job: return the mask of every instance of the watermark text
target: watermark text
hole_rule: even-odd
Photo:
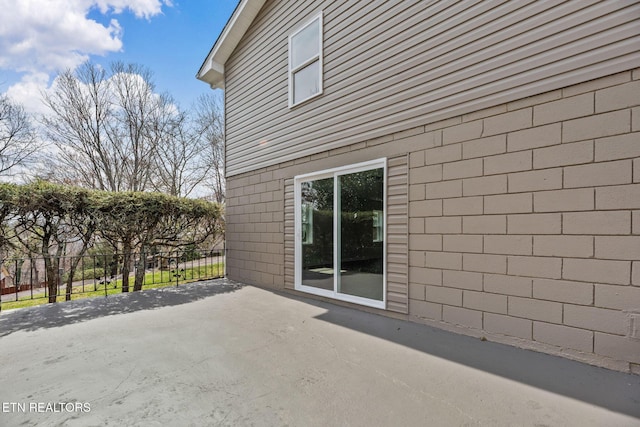
[[[1,413],[87,413],[91,411],[91,405],[87,402],[2,402],[1,409]]]

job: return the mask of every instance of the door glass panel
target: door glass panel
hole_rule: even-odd
[[[333,216],[334,182],[333,178],[317,180],[301,183],[301,199],[300,214],[302,257],[302,285],[334,291],[334,286]]]
[[[383,189],[384,177],[383,168],[338,176],[339,199],[337,210],[340,214],[338,230],[340,234],[338,241],[340,273],[339,271],[338,292],[345,294],[381,301],[383,300],[383,259],[384,233],[382,233],[384,197]]]

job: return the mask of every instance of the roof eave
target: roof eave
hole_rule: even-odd
[[[219,88],[224,89],[225,72],[225,64],[235,49],[266,1],[267,0],[241,0],[218,38],[212,48],[197,74],[196,78],[207,83],[213,88]]]

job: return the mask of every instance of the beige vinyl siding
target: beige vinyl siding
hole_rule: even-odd
[[[227,133],[227,174],[233,175],[429,123],[617,72],[640,66],[640,6],[636,0],[584,1],[436,1],[363,1],[353,2],[331,1],[268,1],[226,65]],[[322,96],[292,109],[288,108],[287,37],[300,23],[321,9],[324,13],[324,92]]]
[[[387,310],[408,314],[408,311],[408,213],[408,156],[406,155],[387,160],[387,225],[386,229],[387,261],[386,267],[387,279]]]
[[[294,185],[294,179],[285,179],[284,188],[284,287],[288,289],[295,289],[295,208]]]

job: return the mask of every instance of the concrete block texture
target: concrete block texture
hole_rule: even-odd
[[[429,302],[442,304],[446,304],[452,306],[462,306],[462,290],[458,289],[453,289],[448,287],[440,286],[426,286],[425,291],[425,300]]]
[[[622,109],[636,106],[640,104],[640,81],[633,81],[628,83],[607,88],[599,90],[595,92],[595,107],[596,113]]]
[[[511,276],[499,274],[484,274],[483,281],[483,288],[485,292],[508,295],[526,297],[532,297],[532,285],[533,279],[524,277]]]
[[[594,285],[590,283],[561,280],[547,279],[533,279],[533,297],[537,299],[576,304],[581,305],[589,305],[593,304],[594,296]]]
[[[613,285],[595,284],[595,301],[594,305],[597,307],[607,308],[621,310],[640,310],[640,287],[632,286],[619,286]]]
[[[533,169],[541,169],[561,166],[581,164],[591,162],[594,156],[594,146],[592,141],[582,141],[580,142],[570,143],[549,147],[537,149],[533,150]]]
[[[462,232],[466,234],[505,234],[507,231],[507,217],[504,215],[483,215],[481,216],[466,216],[462,217]]]
[[[595,236],[595,256],[600,259],[623,260],[640,260],[640,236]]]
[[[559,213],[548,213],[544,214],[533,214],[511,215],[507,215],[507,230],[508,234],[560,234],[562,230],[562,215]]]
[[[511,172],[524,171],[532,169],[532,150],[524,151],[493,156],[485,157],[484,160],[484,175],[490,175],[501,174]]]
[[[585,258],[594,256],[594,238],[591,236],[582,236],[553,235],[549,236],[533,236],[533,255],[542,256]]]
[[[568,167],[564,167],[564,188],[590,187],[623,184],[628,184],[632,183],[632,176],[633,168],[631,160],[624,160],[620,161],[615,161],[585,165]]]
[[[640,157],[640,133],[633,132],[606,138],[595,139],[595,161],[598,162],[621,159],[635,158]],[[640,116],[640,107],[636,115]],[[638,120],[640,123],[640,118]]]
[[[518,193],[516,194],[506,194],[500,195],[484,196],[484,213],[487,214],[524,213],[533,212],[533,198],[531,193]]]
[[[406,206],[393,206],[393,221],[402,215],[405,249],[391,240],[394,260],[404,257],[408,262],[406,291],[412,316],[524,339],[532,345],[553,346],[565,351],[628,361],[634,359],[627,335],[625,311],[640,308],[640,80],[632,80],[630,71],[584,83],[435,123],[414,123],[414,127],[376,140],[375,146],[360,144],[359,150],[345,149],[283,164],[276,167],[229,178],[227,212],[230,217],[227,230],[230,274],[250,283],[279,287],[283,277],[293,277],[293,189],[283,191],[283,181],[292,182],[296,175],[383,157],[389,153],[404,156],[406,165],[403,185],[387,182],[394,192],[401,186],[406,198]],[[289,214],[277,215],[286,206]],[[286,229],[289,237],[281,238]]]
[[[626,360],[632,363],[640,364],[640,341],[631,339],[630,338],[596,332],[594,342],[594,353],[611,357],[618,360]]]
[[[582,329],[540,322],[533,322],[533,340],[543,342],[565,348],[569,348],[586,352],[593,352],[594,332]]]
[[[563,122],[562,138],[563,143],[604,137],[622,134],[630,132],[631,128],[631,110],[620,110],[612,112],[594,115],[578,119]]]
[[[462,154],[464,159],[476,158],[505,153],[507,150],[507,135],[497,135],[491,137],[481,138],[465,142],[462,145]]]
[[[604,187],[596,188],[596,209],[600,210],[621,209],[640,209],[640,184],[631,184],[629,185],[625,185]]]
[[[561,324],[563,316],[563,305],[560,303],[548,301],[544,301],[533,299],[510,296],[508,298],[508,315],[532,320],[536,320],[553,323]]]
[[[562,278],[572,280],[591,282],[597,282],[607,284],[614,284],[625,285],[630,284],[631,266],[631,261],[608,260],[588,259],[582,259],[564,258],[563,265]]]
[[[592,115],[594,112],[594,96],[593,92],[587,93],[571,97],[568,97],[534,106],[533,113],[533,121],[535,126],[551,123],[560,122],[566,120]]]
[[[511,193],[548,190],[561,189],[563,186],[563,172],[561,168],[556,168],[537,171],[514,173],[508,175],[508,191]]]
[[[450,127],[443,129],[443,144],[448,144],[465,141],[481,137],[483,129],[483,124],[481,120],[475,120]]]
[[[594,188],[585,188],[583,189],[557,190],[539,192],[533,193],[533,207],[535,212],[559,212],[582,211],[594,210]]]
[[[421,318],[436,320],[442,320],[442,305],[428,302],[409,299],[409,311],[413,316]]]
[[[523,109],[501,114],[484,119],[484,127],[483,136],[487,136],[506,133],[523,129],[528,128],[532,126],[533,112],[533,108],[523,108]]]
[[[509,275],[544,278],[553,278],[557,279],[561,278],[562,272],[562,259],[551,257],[516,256],[510,256],[507,258],[508,262],[508,268],[507,272]]]
[[[465,327],[481,330],[482,328],[482,319],[483,315],[481,311],[467,309],[465,308],[455,307],[444,305],[443,308],[443,320],[446,322]]]
[[[483,276],[481,273],[464,271],[443,270],[443,286],[454,288],[481,291],[483,287]]]
[[[523,255],[532,255],[532,236],[526,235],[488,235],[484,237],[484,252],[492,254]]]
[[[463,293],[463,307],[486,312],[502,314],[507,314],[507,296],[475,291],[465,290]]]
[[[482,159],[478,158],[476,159],[471,159],[458,161],[444,164],[443,167],[443,172],[442,179],[446,180],[462,178],[478,177],[483,175],[483,163]]]
[[[618,310],[613,310],[594,307],[581,306],[566,304],[564,306],[564,324],[588,330],[603,332],[624,336],[627,332],[627,319],[624,313]]]
[[[520,338],[528,340],[532,340],[532,321],[515,317],[491,313],[484,313],[484,329],[489,332],[501,334]]]
[[[498,273],[505,274],[507,271],[507,257],[502,255],[477,254],[465,253],[463,256],[463,268],[465,271],[469,271],[491,273]]]
[[[502,194],[507,192],[507,175],[497,175],[493,176],[489,176],[477,178],[463,179],[463,195],[466,196],[483,195]]]
[[[475,253],[479,253],[483,252],[483,236],[479,235],[444,235],[442,245],[442,250],[449,252]]]
[[[631,230],[631,213],[628,211],[595,211],[597,212],[565,213],[562,214],[562,231],[564,234],[605,235],[623,235],[630,234]]]
[[[561,123],[556,123],[548,125],[521,130],[516,132],[512,132],[507,135],[507,149],[509,152],[518,151],[555,145],[562,143]]]

